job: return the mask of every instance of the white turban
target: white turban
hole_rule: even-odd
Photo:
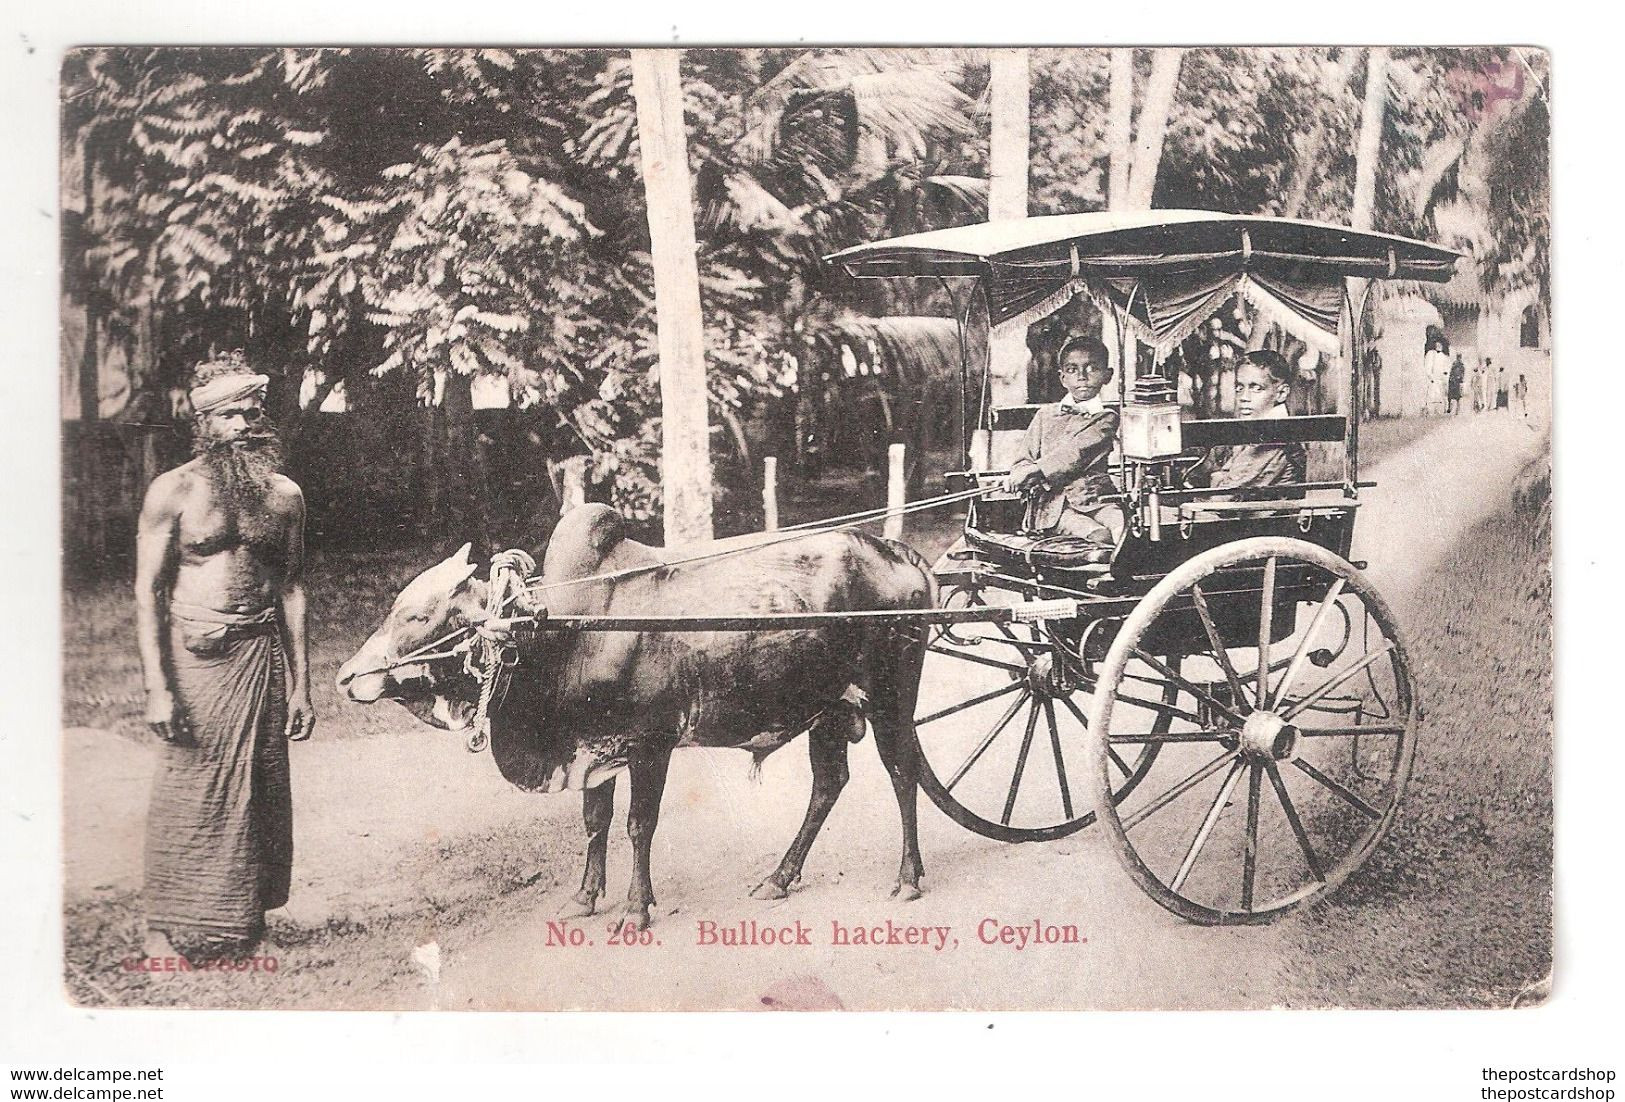
[[[253,396],[263,397],[269,382],[269,376],[257,374],[233,372],[216,376],[190,390],[189,397],[194,411],[201,414]]]

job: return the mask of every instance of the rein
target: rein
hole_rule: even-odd
[[[993,493],[998,486],[968,489],[910,503],[895,509],[881,508],[862,511],[780,529],[775,537],[734,547],[710,551],[611,572],[538,584],[539,579],[529,578],[520,592],[533,594],[587,583],[618,580],[654,572],[668,567],[723,558],[825,533],[849,530],[874,521],[933,509]]]

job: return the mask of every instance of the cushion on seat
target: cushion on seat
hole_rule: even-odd
[[[1073,536],[1049,535],[1036,536],[990,532],[967,528],[965,538],[971,545],[994,559],[1038,566],[1067,569],[1093,568],[1104,569],[1111,560],[1114,548]]]

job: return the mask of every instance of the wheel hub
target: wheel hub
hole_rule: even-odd
[[[1299,736],[1298,729],[1273,711],[1259,710],[1248,715],[1239,734],[1238,747],[1243,756],[1252,761],[1280,761],[1291,757],[1295,751]]]
[[[1045,654],[1033,658],[1028,664],[1026,678],[1030,689],[1038,698],[1069,696],[1077,687],[1077,680],[1073,674],[1070,663],[1057,660],[1053,655]]]

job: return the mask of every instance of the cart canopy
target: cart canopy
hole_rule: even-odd
[[[1127,315],[1145,341],[1164,352],[1193,331],[1232,294],[1242,294],[1286,328],[1315,345],[1335,351],[1345,276],[1442,282],[1450,278],[1459,253],[1426,242],[1325,223],[1195,210],[1157,210],[1059,215],[970,225],[909,235],[841,250],[827,258],[857,277],[972,276],[983,281],[991,325],[1020,324],[1048,314],[1079,292],[1088,293],[1104,309]]]

